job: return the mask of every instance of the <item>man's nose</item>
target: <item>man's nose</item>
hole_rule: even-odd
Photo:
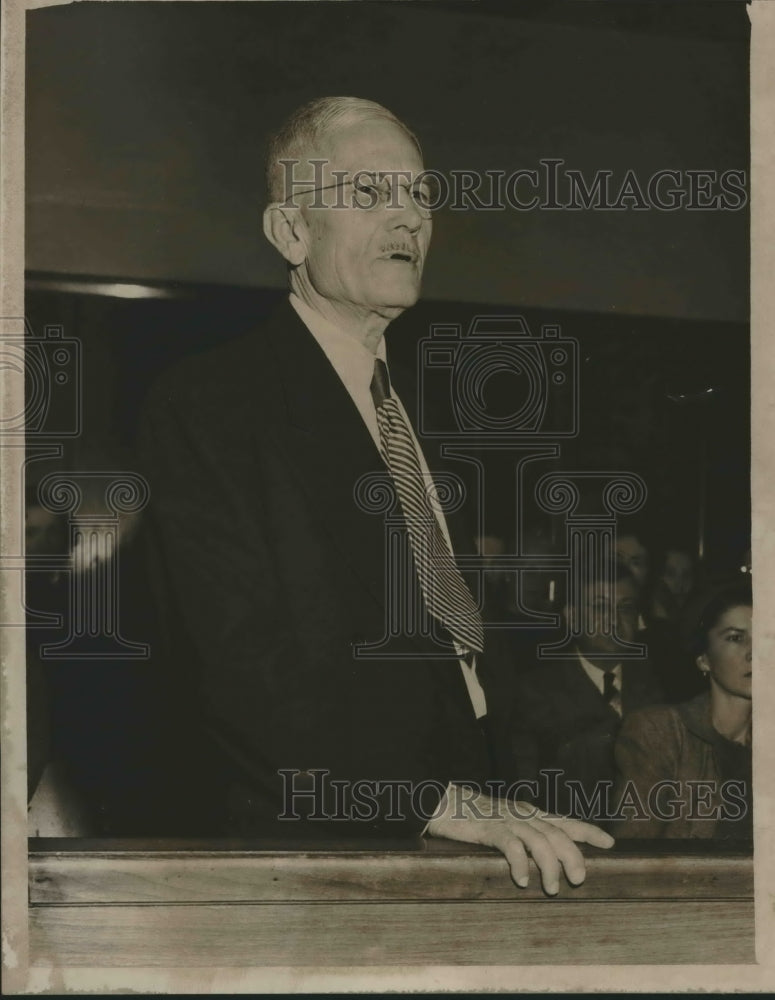
[[[410,192],[402,187],[396,194],[398,205],[395,209],[388,209],[389,215],[394,216],[392,223],[395,228],[405,227],[413,234],[417,232],[422,225],[424,218]]]

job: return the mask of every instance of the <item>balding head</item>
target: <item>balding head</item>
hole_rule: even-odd
[[[313,171],[309,163],[310,159],[326,157],[330,152],[330,145],[338,133],[352,126],[377,121],[388,121],[398,126],[414,143],[421,155],[420,145],[415,135],[390,110],[375,102],[353,96],[319,98],[303,106],[292,114],[270,140],[266,165],[267,196],[269,203],[284,202],[294,191],[285,191],[286,171],[281,161],[297,161],[293,174],[294,178],[313,177]]]

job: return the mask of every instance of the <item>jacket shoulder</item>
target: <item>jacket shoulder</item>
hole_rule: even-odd
[[[276,349],[276,342],[291,321],[279,307],[248,332],[202,352],[185,357],[156,377],[146,394],[141,411],[141,424],[172,418],[180,424],[193,427],[215,426],[232,426],[248,421],[255,426],[276,419],[284,411],[283,394],[284,375]]]
[[[265,342],[262,328],[257,328],[250,333],[231,340],[202,352],[185,357],[161,373],[152,383],[147,396],[148,405],[156,405],[166,402],[172,404],[226,398],[234,400],[236,395],[262,383],[271,381],[268,370],[271,366],[271,352],[264,350]]]
[[[577,669],[572,661],[563,660],[555,661],[538,661],[519,676],[515,684],[515,695],[521,712],[531,714],[535,720],[539,716],[550,723],[555,717],[555,713],[561,709],[563,714],[576,712],[579,687],[587,685],[588,681],[579,664]]]
[[[648,734],[651,740],[667,739],[672,734],[678,733],[682,727],[680,714],[676,706],[660,704],[655,704],[633,710],[625,715],[622,723],[621,734],[623,738],[635,738]]]

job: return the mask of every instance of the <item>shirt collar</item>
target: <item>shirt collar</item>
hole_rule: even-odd
[[[612,674],[616,681],[617,688],[621,691],[622,669],[621,663],[616,664],[613,668],[608,671],[593,664],[578,651],[577,654],[582,667],[601,693],[604,691],[604,675],[607,671]]]
[[[290,293],[289,300],[302,321],[318,343],[351,395],[369,390],[374,371],[375,358],[386,360],[385,337],[381,337],[375,354],[359,341],[345,333],[332,322],[313,309],[294,293]]]

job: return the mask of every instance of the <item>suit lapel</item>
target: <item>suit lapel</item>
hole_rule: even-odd
[[[363,511],[354,498],[356,485],[365,474],[386,471],[375,445],[349,394],[322,350],[286,300],[278,308],[263,332],[277,361],[279,387],[284,402],[286,421],[278,425],[287,457],[294,467],[324,530],[328,531],[342,555],[377,602],[384,605],[385,528],[383,514]]]
[[[612,713],[618,716],[614,708],[607,704],[598,688],[587,674],[578,658],[567,661],[564,683],[567,694],[573,699],[576,709],[583,714],[596,715],[601,719]]]

